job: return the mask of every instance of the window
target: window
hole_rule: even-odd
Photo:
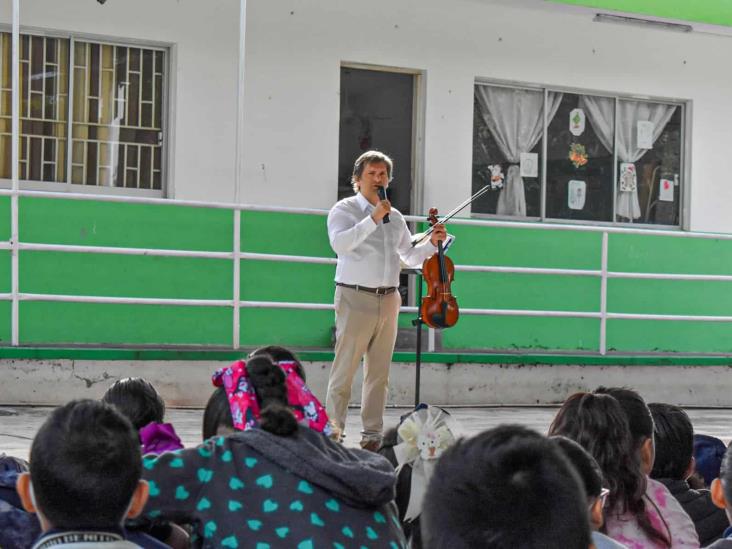
[[[662,102],[605,95],[584,94],[555,90],[476,83],[475,88],[472,186],[474,193],[488,184],[492,190],[473,204],[473,213],[528,219],[576,220],[581,222],[634,223],[669,226],[680,226],[684,108],[683,102]]]
[[[107,44],[78,39],[22,34],[20,57],[20,178],[25,181],[51,183],[43,187],[56,191],[69,184],[99,187],[113,187],[163,191],[163,177],[165,86],[166,62],[164,49]],[[11,117],[12,113],[11,38],[10,33],[0,33],[0,178],[11,178]]]

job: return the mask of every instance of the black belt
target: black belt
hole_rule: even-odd
[[[388,295],[395,292],[397,289],[397,287],[382,287],[374,288],[358,285],[354,285],[336,282],[336,286],[339,286],[352,289],[359,291],[370,293],[378,295]]]

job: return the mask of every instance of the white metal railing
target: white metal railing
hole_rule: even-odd
[[[307,303],[240,300],[240,278],[241,261],[249,260],[315,264],[336,264],[335,258],[241,252],[241,215],[247,211],[326,215],[328,210],[168,200],[153,198],[133,198],[17,190],[17,184],[13,190],[0,190],[0,195],[11,196],[11,241],[0,243],[0,249],[11,250],[13,263],[11,271],[12,281],[10,293],[0,294],[0,300],[12,300],[12,345],[19,345],[19,301],[46,301],[90,303],[232,307],[232,346],[239,349],[240,316],[242,308],[298,309],[305,310],[334,310],[333,303]],[[17,229],[19,197],[29,197],[151,204],[229,209],[233,216],[233,250],[229,252],[67,245],[19,242]],[[18,253],[24,250],[81,253],[226,259],[232,261],[233,278],[232,299],[188,299],[88,296],[20,293],[19,288]],[[607,284],[609,279],[641,279],[707,281],[732,281],[732,275],[659,273],[612,272],[608,270],[609,238],[610,234],[630,234],[725,240],[732,240],[732,235],[636,229],[629,228],[530,223],[468,219],[453,219],[453,224],[519,229],[584,232],[598,232],[602,234],[600,269],[572,269],[517,267],[482,265],[456,265],[456,271],[519,274],[533,274],[600,278],[600,311],[573,311],[475,308],[461,308],[462,315],[564,318],[591,318],[600,320],[599,352],[604,355],[607,350],[607,319],[674,321],[732,322],[732,316],[694,315],[669,315],[638,313],[607,312]],[[402,307],[401,312],[416,313],[417,307]],[[404,216],[409,221],[424,221],[422,217]]]

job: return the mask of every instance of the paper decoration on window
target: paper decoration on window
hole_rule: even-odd
[[[663,201],[674,202],[674,181],[666,179],[660,179],[659,196],[659,200]]]
[[[570,132],[575,136],[579,136],[583,134],[585,130],[586,118],[584,111],[578,108],[571,111],[569,116],[570,126]]]
[[[503,188],[504,174],[503,174],[501,165],[498,164],[494,165],[489,165],[488,168],[490,172],[490,179],[489,183],[492,190],[501,189]]]
[[[573,210],[581,210],[584,208],[586,200],[586,185],[585,181],[577,180],[570,180],[568,184],[568,207]]]
[[[649,121],[637,121],[637,148],[642,149],[653,149],[653,135],[655,127],[653,122]]]
[[[538,177],[538,153],[520,153],[520,177],[526,177],[533,178]]]
[[[637,190],[637,178],[635,166],[633,163],[621,163],[620,166],[619,191],[624,192],[632,192]]]
[[[571,143],[568,157],[570,161],[571,161],[575,168],[579,168],[585,166],[588,162],[588,155],[585,146],[580,143]]]

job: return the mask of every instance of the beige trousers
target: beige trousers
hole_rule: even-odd
[[[383,296],[337,286],[335,291],[336,335],[335,355],[329,378],[326,400],[326,410],[336,431],[340,434],[344,432],[348,405],[351,395],[353,378],[363,357],[364,359],[364,377],[361,406],[362,434],[365,439],[380,439],[383,427],[383,417],[386,401],[390,366],[397,333],[398,315],[402,300],[398,291]]]

